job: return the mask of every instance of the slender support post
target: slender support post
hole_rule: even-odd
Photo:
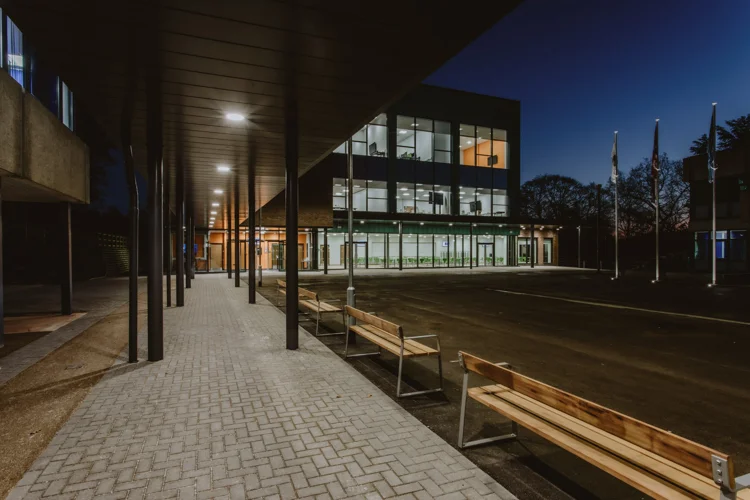
[[[149,255],[148,292],[148,361],[158,361],[163,359],[163,241],[162,233],[163,229],[162,142],[162,129],[160,91],[158,78],[151,74],[147,84],[147,98],[148,120],[147,126],[148,140],[147,163],[149,182]]]
[[[581,227],[580,224],[577,228],[577,260],[578,268],[581,268],[581,256]]]
[[[248,192],[248,216],[247,220],[248,224],[248,244],[247,248],[248,260],[248,268],[249,304],[256,304],[256,239],[255,205],[256,207],[255,186],[256,158],[256,150],[254,144],[250,144],[249,148],[248,169],[248,182],[247,186]]]
[[[717,285],[717,259],[716,238],[717,228],[716,205],[716,186],[717,180],[716,171],[714,170],[713,174],[712,189],[712,277],[711,286],[713,287]],[[715,168],[715,164],[711,166]]]
[[[185,244],[186,273],[185,280],[187,290],[191,288],[192,275],[191,274],[190,269],[192,265],[192,259],[191,230],[193,222],[193,217],[188,207],[186,211],[186,224],[185,235],[186,239]]]
[[[132,148],[132,118],[134,107],[135,93],[135,57],[132,47],[133,42],[131,38],[131,62],[130,67],[133,75],[124,104],[121,125],[121,145],[123,152],[129,195],[129,221],[130,225],[129,258],[128,350],[128,358],[130,364],[138,361],[138,284],[139,262],[139,224],[140,208],[139,195]]]
[[[537,255],[538,251],[536,243],[535,226],[534,224],[531,224],[530,229],[530,266],[532,269],[535,267],[535,263],[537,259]]]
[[[258,208],[258,213],[259,243],[260,243],[258,252],[259,258],[258,281],[258,287],[262,287],[263,281],[263,244],[262,221],[262,205]]]
[[[323,258],[324,266],[324,274],[327,275],[328,273],[329,249],[328,242],[328,229],[324,227],[324,254]]]
[[[596,184],[596,205],[597,209],[596,216],[596,261],[597,273],[601,273],[601,267],[600,244],[601,240],[600,233],[601,206],[601,184]]]
[[[403,269],[403,222],[399,220],[398,225],[398,231],[399,231],[398,235],[399,239],[398,238],[399,246],[399,262],[398,267],[401,272]]]
[[[347,157],[348,177],[347,188],[348,234],[348,273],[347,304],[351,307],[356,307],[356,294],[354,284],[354,253],[355,245],[353,235],[353,165],[352,137],[349,137],[347,145]],[[350,316],[349,321],[349,326],[354,325],[354,318]]]
[[[615,204],[615,247],[615,270],[614,279],[619,279],[619,202],[618,198],[619,186],[619,175],[614,184],[615,196],[614,202]]]
[[[289,95],[285,111],[285,150],[286,172],[286,260],[285,264],[287,289],[286,300],[286,346],[288,350],[297,350],[299,342],[298,293],[298,169],[299,138],[297,102],[295,96]]]
[[[71,233],[71,224],[70,203],[65,202],[61,204],[61,250],[60,274],[61,296],[61,315],[72,315],[72,256]]]
[[[195,218],[194,209],[192,203],[191,206],[190,228],[189,247],[190,262],[189,271],[191,280],[195,279],[196,262],[195,239],[196,241]]]
[[[176,304],[179,308],[184,306],[185,268],[185,251],[182,249],[186,248],[185,241],[185,227],[186,223],[185,218],[184,187],[184,171],[185,165],[180,161],[177,166],[176,175],[176,190],[177,200],[176,207],[177,217],[175,234],[176,240],[176,288]]]
[[[239,175],[235,173],[234,186],[234,228],[235,244],[234,253],[235,261],[234,259],[235,267],[235,287],[240,287],[241,256],[240,247],[241,243],[240,238],[240,231],[239,208],[240,204],[239,193]]]
[[[473,234],[473,228],[474,224],[470,224],[469,228],[470,230],[470,238],[469,242],[470,252],[469,261],[470,259],[470,269],[474,268],[473,267],[473,246],[474,248],[473,241],[474,243]]]
[[[166,307],[172,307],[171,277],[172,257],[171,226],[171,218],[168,181],[166,183],[166,187],[164,190],[164,215],[165,228],[163,237],[164,253],[164,262],[166,282]]]
[[[0,178],[0,348],[4,347],[4,279],[3,256],[3,237],[2,214],[2,178]]]
[[[655,186],[655,245],[656,258],[655,269],[655,278],[654,282],[660,282],[660,261],[659,238],[659,222],[660,216],[659,211],[660,207],[659,196],[658,177],[654,182]]]
[[[231,197],[228,189],[225,203],[227,211],[227,245],[226,249],[227,257],[227,267],[228,279],[232,279],[232,269],[233,265],[232,254],[232,208]]]

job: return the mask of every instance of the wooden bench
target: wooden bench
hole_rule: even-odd
[[[459,352],[459,362],[464,371],[458,438],[459,449],[518,437],[516,423],[625,482],[644,493],[659,499],[717,498],[729,500],[750,499],[750,490],[740,491],[750,486],[750,474],[735,478],[732,460],[729,456],[633,418],[514,372],[506,363],[494,364],[464,352]],[[511,434],[468,442],[464,442],[464,427],[467,396],[515,422]],[[468,388],[468,376],[472,372],[493,381],[494,385]]]
[[[330,302],[341,302],[337,299],[327,299],[327,301],[322,301],[317,293],[311,291],[304,288],[298,287],[299,305],[308,310],[315,315],[316,325],[315,335],[319,337],[345,334],[345,332],[338,332],[319,334],[319,326],[322,314],[341,314],[342,322],[346,325],[344,310],[343,308],[329,303]],[[277,289],[278,295],[286,295],[286,282],[283,280],[277,280]],[[277,306],[281,304],[277,303]]]
[[[381,355],[383,349],[399,357],[399,363],[397,385],[397,397],[413,396],[443,391],[443,380],[440,343],[438,336],[434,334],[405,337],[401,326],[387,321],[373,314],[362,311],[347,305],[345,309],[347,315],[357,320],[358,324],[350,324],[347,330],[368,340],[378,346],[378,352],[356,354],[348,355],[349,336],[346,335],[345,358],[351,358],[376,355]],[[423,356],[437,356],[440,385],[439,388],[401,394],[401,388],[403,362],[405,358],[421,357]],[[415,340],[430,338],[435,339],[437,345],[434,349]]]

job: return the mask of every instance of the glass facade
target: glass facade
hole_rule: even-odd
[[[24,77],[25,69],[25,64],[23,42],[23,34],[10,17],[6,17],[5,36],[5,56],[7,63],[7,70],[11,77],[22,86],[25,87],[25,81]]]
[[[716,240],[715,245],[716,251],[717,269],[721,271],[742,271],[747,270],[748,251],[746,230],[724,230],[716,232]],[[694,241],[694,260],[696,269],[706,271],[711,269],[713,256],[712,251],[712,237],[710,231],[695,232]]]
[[[354,203],[354,211],[388,212],[389,198],[395,199],[395,213],[478,216],[483,217],[506,217],[510,215],[507,182],[508,157],[507,134],[505,130],[462,124],[456,132],[449,122],[414,116],[396,115],[391,131],[395,139],[395,158],[391,160],[394,169],[386,169],[385,164],[376,165],[372,159],[367,163],[355,163],[355,175],[365,178],[355,180],[354,195],[363,199]],[[386,115],[382,113],[352,137],[353,155],[387,157],[388,125]],[[333,182],[333,205],[335,210],[346,210],[346,180],[340,177]],[[346,153],[346,142],[334,151],[340,153]],[[453,152],[455,139],[460,143],[459,151]],[[457,168],[460,175],[459,186],[455,184]],[[395,191],[389,195],[389,185]],[[452,205],[458,199],[458,207]],[[396,181],[390,184],[386,179]]]

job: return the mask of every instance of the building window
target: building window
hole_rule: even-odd
[[[387,157],[387,115],[382,112],[356,133],[352,137],[352,147],[353,155],[383,157]],[[343,154],[347,153],[347,141],[342,144],[334,150],[334,153],[339,153]]]
[[[24,62],[23,39],[23,34],[9,17],[6,17],[6,41],[5,46],[9,75],[22,86],[24,86]]]
[[[387,212],[388,199],[387,192],[387,182],[383,181],[379,181],[367,180],[367,210],[370,212]]]
[[[745,261],[747,257],[747,231],[730,231],[730,260],[736,262]]]
[[[61,108],[61,119],[64,125],[68,127],[70,130],[74,130],[74,107],[73,94],[65,83],[61,81],[61,93],[62,97]]]
[[[452,143],[451,138],[451,128],[449,122],[435,121],[434,124],[434,149],[433,158],[435,162],[450,164],[451,160]]]
[[[552,264],[553,238],[543,238],[543,264]]]
[[[347,183],[345,179],[339,178],[333,178],[333,210],[347,210],[347,194],[348,190],[346,186]]]
[[[464,124],[460,124],[460,164],[462,165],[488,168],[507,169],[508,163],[507,132],[503,130]]]
[[[716,256],[717,260],[723,260],[727,258],[727,231],[716,231]]]
[[[415,203],[416,185],[417,184],[411,183],[398,182],[397,187],[396,200],[397,212],[404,213],[416,213]]]
[[[503,217],[508,215],[508,198],[506,190],[496,189],[492,189],[492,215],[498,217]]]
[[[450,186],[446,185],[435,185],[433,191],[428,195],[432,205],[434,205],[434,213],[439,214],[451,214],[450,203]]]

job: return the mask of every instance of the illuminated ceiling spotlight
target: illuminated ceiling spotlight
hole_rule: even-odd
[[[219,195],[224,193],[225,192],[221,189],[215,189],[214,191],[214,195],[215,194]]]
[[[231,170],[231,168],[227,165],[223,165],[217,165],[217,171],[220,172],[224,173],[232,171]]]
[[[221,205],[217,202],[212,202],[211,206],[214,207],[218,207]]]
[[[246,120],[246,118],[244,115],[237,113],[227,113],[225,116],[227,120],[238,122]]]
[[[217,215],[217,211],[211,211],[210,214],[213,215]]]

